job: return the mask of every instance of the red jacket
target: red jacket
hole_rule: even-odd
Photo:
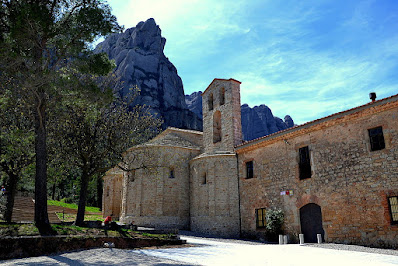
[[[104,223],[105,225],[112,221],[112,217],[111,216],[107,216],[104,221]]]

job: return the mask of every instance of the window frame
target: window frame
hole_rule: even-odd
[[[258,208],[260,209],[255,209],[256,223],[256,228],[265,228],[266,226],[266,208]],[[261,216],[262,219],[261,220],[258,218]],[[259,216],[259,213],[261,213],[261,215]],[[261,225],[260,223],[261,221]]]
[[[394,225],[398,225],[398,196],[390,196],[386,198],[388,203],[390,216],[391,220],[391,224]],[[393,199],[391,198],[395,198],[397,202],[396,205],[391,205],[390,199]],[[395,209],[393,212],[393,208],[391,207],[395,207]],[[394,217],[396,214],[396,219],[394,219]]]
[[[246,174],[246,179],[250,179],[254,178],[254,160],[249,160],[251,161],[247,161],[245,162]]]
[[[375,151],[382,150],[386,148],[384,135],[382,126],[378,126],[378,127],[369,128],[368,130],[368,134],[370,147],[370,151]],[[380,130],[380,132],[374,132],[378,130]]]
[[[299,179],[302,180],[311,178],[312,176],[311,158],[309,146],[304,146],[298,149],[299,162],[298,164],[299,166]]]

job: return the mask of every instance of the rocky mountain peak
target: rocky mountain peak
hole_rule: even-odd
[[[153,114],[163,118],[165,127],[171,126],[175,127],[202,130],[202,121],[192,112],[186,106],[182,81],[177,72],[175,67],[164,54],[164,47],[167,40],[161,36],[161,30],[152,17],[144,22],[140,22],[134,27],[128,29],[121,33],[112,34],[96,47],[96,52],[104,52],[108,54],[109,58],[115,60],[116,66],[115,72],[121,79],[124,83],[124,87],[119,93],[123,96],[128,96],[130,92],[130,88],[136,85],[140,88],[140,94],[133,104],[139,104],[149,106]]]

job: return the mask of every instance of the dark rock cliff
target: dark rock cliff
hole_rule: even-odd
[[[294,126],[294,123],[291,117],[288,115],[285,116],[284,120],[278,117],[274,117],[270,108],[265,105],[256,106],[251,109],[247,104],[241,105],[242,121],[242,128],[243,136],[244,140],[251,140],[283,130]]]
[[[138,104],[150,106],[152,112],[164,119],[164,127],[173,126],[173,127],[202,130],[202,120],[189,110],[186,105],[182,81],[178,75],[175,67],[164,54],[163,50],[167,40],[161,36],[161,30],[152,18],[144,22],[138,23],[136,27],[130,28],[124,32],[111,35],[96,47],[96,52],[104,52],[108,54],[109,58],[115,60],[116,66],[116,73],[124,83],[124,87],[120,93],[123,97],[130,94],[129,88],[137,85],[140,90],[140,94],[133,104]]]
[[[271,110],[267,106],[263,105],[257,106],[251,108],[246,104],[241,105],[242,131],[244,140],[250,140],[274,133],[294,126],[294,123],[292,119],[289,115],[285,116],[284,120],[278,117],[274,117]],[[203,117],[202,110],[202,101],[201,92],[199,91],[185,96],[186,103],[189,109],[201,118]]]

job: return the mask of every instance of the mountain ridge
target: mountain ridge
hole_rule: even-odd
[[[273,116],[272,112],[270,108],[263,104],[259,106],[255,106],[252,108],[247,104],[243,104],[241,107],[241,115],[242,127],[243,139],[247,141],[254,139],[277,132],[294,126],[294,122],[292,118],[288,115],[285,116],[283,121],[281,118]],[[189,95],[185,95],[185,100],[188,108],[197,115],[201,118],[203,117],[202,110],[202,96],[201,98],[202,91],[194,92]]]

